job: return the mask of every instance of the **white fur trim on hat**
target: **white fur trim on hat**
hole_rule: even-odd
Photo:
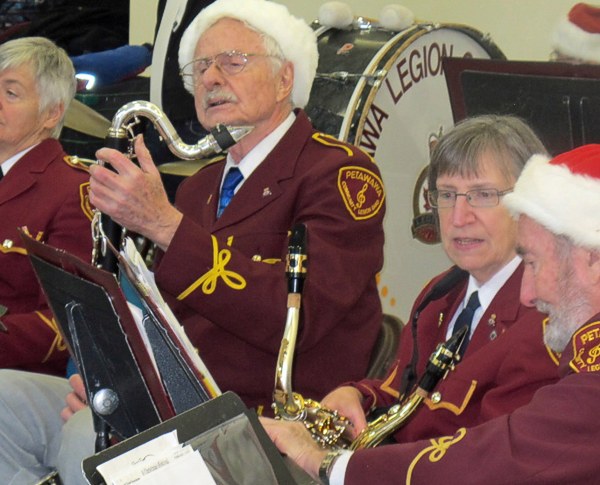
[[[193,60],[197,43],[202,34],[217,21],[222,18],[231,18],[243,21],[260,31],[272,37],[279,45],[286,59],[294,65],[294,84],[292,92],[292,101],[295,107],[304,107],[308,101],[318,62],[317,38],[310,26],[303,20],[291,15],[286,6],[267,0],[217,0],[201,11],[188,27],[182,37],[179,52],[179,64],[181,68]]]
[[[565,18],[558,23],[552,36],[552,48],[563,55],[588,62],[600,63],[600,32],[592,32],[581,27],[575,23],[569,18]],[[588,9],[593,7],[587,6]]]
[[[530,158],[515,185],[513,192],[504,196],[503,203],[514,216],[525,214],[555,234],[567,236],[577,244],[590,248],[600,248],[600,179],[574,173],[564,165],[549,163],[550,159],[544,155],[535,155]]]

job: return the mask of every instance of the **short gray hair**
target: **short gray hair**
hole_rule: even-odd
[[[491,153],[495,156],[501,171],[508,177],[512,176],[516,181],[525,164],[532,155],[547,152],[543,144],[533,130],[521,119],[515,116],[507,115],[479,115],[464,120],[458,123],[452,129],[442,136],[433,150],[429,167],[428,184],[430,190],[436,189],[437,178],[441,175],[447,175],[474,176],[478,175],[481,156],[487,153]]]
[[[65,113],[76,92],[75,70],[71,60],[65,51],[49,39],[41,37],[25,37],[8,41],[0,45],[0,71],[25,65],[29,65],[33,72],[40,101],[40,113],[49,108],[63,104]],[[58,138],[64,121],[64,116],[50,134],[54,138]]]

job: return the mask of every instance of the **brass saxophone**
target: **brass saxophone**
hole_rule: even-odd
[[[158,106],[147,101],[138,100],[127,103],[118,110],[113,117],[105,142],[105,146],[119,150],[131,158],[133,154],[132,140],[134,136],[133,129],[135,125],[139,124],[138,116],[143,116],[152,122],[169,148],[171,152],[182,159],[188,160],[208,157],[227,149],[236,143],[243,137],[252,131],[252,126],[233,126],[218,125],[206,136],[193,145],[188,145],[183,142],[170,121]],[[108,271],[116,273],[118,265],[114,251],[119,248],[127,231],[105,214],[96,211],[92,223],[93,242],[92,264]]]
[[[416,388],[406,400],[389,408],[386,413],[373,420],[367,426],[351,444],[349,448],[353,450],[375,447],[402,427],[407,420],[419,406],[422,402],[433,390],[437,384],[454,366],[458,358],[458,351],[467,331],[467,326],[463,328],[445,342],[439,344],[429,358],[425,371]]]
[[[459,358],[458,351],[466,335],[467,327],[463,328],[445,342],[439,344],[429,358],[426,368],[415,389],[406,400],[389,408],[387,412],[369,423],[356,439],[352,439],[350,429],[350,421],[336,411],[321,406],[319,402],[306,398],[292,390],[292,378],[293,360],[299,324],[301,294],[307,268],[306,243],[307,238],[305,225],[299,224],[293,227],[289,242],[286,269],[288,279],[288,308],[284,333],[281,343],[277,363],[272,407],[276,418],[292,421],[302,421],[314,440],[323,447],[358,449],[375,447],[398,430],[414,412],[445,375],[452,369]]]

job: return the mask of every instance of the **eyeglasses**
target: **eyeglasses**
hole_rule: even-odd
[[[476,189],[470,190],[464,193],[459,193],[449,190],[433,190],[428,192],[428,200],[431,206],[435,208],[450,208],[454,207],[458,196],[464,196],[471,207],[493,207],[498,205],[500,201],[500,197],[508,193],[512,192],[513,188],[510,188],[504,191],[499,191],[496,189]]]
[[[230,75],[238,74],[243,71],[247,63],[249,57],[274,57],[266,54],[243,53],[233,50],[220,53],[214,56],[195,59],[186,65],[181,69],[180,74],[185,82],[192,83],[199,81],[213,63],[224,73]]]

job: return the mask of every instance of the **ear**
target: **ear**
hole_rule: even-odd
[[[276,98],[278,102],[290,97],[293,88],[294,80],[294,68],[292,62],[286,61],[282,67],[279,72],[279,83],[277,89],[277,94]]]
[[[63,117],[65,111],[63,103],[60,103],[50,107],[46,111],[46,118],[44,123],[44,127],[51,130],[56,126],[57,126]]]

